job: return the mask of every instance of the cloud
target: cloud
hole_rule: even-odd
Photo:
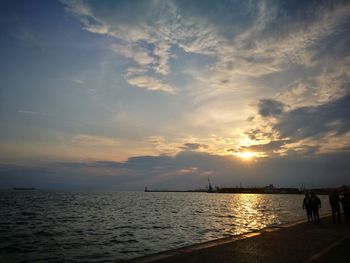
[[[294,154],[293,151],[302,154],[316,154],[341,151],[349,151],[350,125],[350,94],[339,99],[315,106],[299,107],[288,110],[283,110],[284,105],[274,100],[260,101],[258,109],[259,114],[263,117],[273,116],[275,118],[273,122],[267,122],[263,119],[255,118],[252,122],[257,126],[246,131],[246,135],[253,141],[250,146],[245,148],[255,151],[277,151],[279,148],[279,154]]]
[[[290,10],[285,9],[281,4],[263,2],[255,8],[256,18],[252,20],[251,26],[241,27],[245,30],[238,31],[234,38],[230,41],[220,38],[217,54],[218,61],[209,72],[204,72],[201,77],[203,85],[209,85],[211,89],[203,94],[210,94],[236,97],[238,92],[246,92],[248,96],[252,97],[263,94],[274,96],[274,92],[293,89],[294,98],[287,101],[286,96],[280,100],[293,104],[313,105],[344,96],[344,83],[348,83],[348,78],[344,72],[341,78],[331,76],[331,72],[338,77],[343,68],[348,68],[349,64],[346,58],[347,50],[345,43],[349,42],[348,34],[344,32],[348,19],[349,5],[321,6],[315,6],[311,4],[298,4]],[[338,34],[340,46],[336,48],[329,45]],[[305,77],[298,82],[299,88],[291,87],[295,80],[300,78],[305,70]],[[334,59],[333,53],[340,53],[339,59]],[[280,85],[270,88],[280,79]],[[290,18],[298,15],[300,19],[294,20]],[[305,98],[296,95],[302,91]],[[296,14],[288,14],[293,11]]]
[[[333,101],[345,96],[349,91],[349,84],[350,74],[348,70],[350,63],[350,56],[346,55],[334,61],[334,58],[325,60],[321,58],[317,67],[304,73],[305,77],[296,76],[296,79],[275,96],[276,100],[282,101],[294,108],[305,106],[310,106],[319,105],[329,101]],[[315,70],[317,73],[315,76]]]
[[[37,47],[43,48],[47,48],[48,44],[47,45],[47,41],[43,40],[41,36],[36,32],[28,28],[26,25],[19,23],[16,21],[18,24],[10,33],[10,35],[17,39],[30,44]]]
[[[72,138],[71,143],[80,147],[100,147],[104,148],[109,147],[117,147],[121,144],[118,141],[113,139],[104,137],[88,135],[89,134],[79,134],[77,135],[76,135]]]
[[[141,70],[142,71],[131,69],[129,69],[127,73],[124,76],[125,80],[131,85],[146,89],[147,90],[157,91],[161,91],[173,94],[175,93],[175,90],[171,85],[167,84],[156,78],[146,75],[146,72]]]
[[[303,107],[292,110],[283,114],[274,127],[280,134],[283,137],[289,137],[295,139],[303,139],[311,137],[316,139],[324,136],[330,133],[333,133],[338,136],[346,133],[350,131],[350,95],[349,95],[337,100],[317,106]]]
[[[84,80],[77,78],[68,78],[66,79],[76,84],[83,85],[85,84]]]
[[[81,26],[68,19],[59,27],[72,26],[52,42],[50,57],[32,61],[26,45],[9,45],[6,50],[11,52],[15,48],[24,52],[17,52],[26,62],[19,70],[34,67],[17,80],[15,74],[7,74],[8,78],[3,80],[15,89],[3,95],[8,102],[4,104],[8,130],[3,136],[3,159],[50,160],[106,160],[99,162],[66,163],[49,168],[50,172],[61,170],[76,173],[80,181],[84,174],[118,177],[115,182],[126,183],[123,187],[160,182],[171,186],[169,179],[178,182],[175,174],[194,175],[189,180],[197,186],[204,174],[222,175],[220,180],[230,183],[230,176],[249,177],[249,173],[243,171],[239,160],[226,155],[243,150],[266,152],[274,161],[279,155],[318,158],[322,154],[349,151],[349,99],[350,33],[349,2],[281,1],[162,1],[156,0],[134,1],[96,1],[62,0],[66,9]],[[12,5],[19,17],[28,17],[26,26],[18,28],[12,26],[5,30],[13,30],[11,41],[24,41],[38,46],[43,39],[53,39],[49,29],[60,19],[53,19],[45,13],[37,13],[45,23],[35,26],[38,21],[23,8],[17,12],[16,5]],[[15,102],[25,101],[25,105],[34,104],[58,112],[58,118],[45,118],[45,122],[22,123],[6,115],[7,109]],[[41,112],[21,109],[15,117],[39,116]],[[25,98],[15,97],[25,84],[29,84]],[[69,53],[83,58],[67,65]],[[63,17],[55,4],[49,5],[58,17]],[[70,76],[71,83],[62,83],[59,76]],[[262,180],[254,169],[251,182]],[[41,70],[48,62],[48,74],[40,74]],[[74,84],[80,84],[80,89],[69,89]],[[267,158],[258,161],[258,166],[265,162]],[[127,160],[124,162],[114,162],[110,160]],[[16,138],[26,142],[18,144]],[[11,67],[11,63],[5,69],[12,71]],[[135,178],[144,178],[137,183]],[[150,91],[157,92],[148,97]],[[67,117],[67,112],[75,114]],[[83,96],[86,91],[90,96]],[[81,43],[90,41],[87,45]]]
[[[64,1],[67,10],[72,13],[82,24],[85,30],[106,37],[106,47],[128,59],[127,63],[123,65],[124,79],[128,84],[150,91],[159,91],[177,95],[186,105],[180,115],[181,128],[177,128],[176,132],[192,134],[198,138],[197,142],[209,145],[211,149],[220,146],[224,153],[226,148],[252,147],[263,144],[267,148],[277,146],[283,140],[282,148],[293,147],[302,141],[306,143],[305,147],[315,147],[314,142],[304,140],[309,138],[313,139],[320,130],[308,127],[317,121],[317,126],[322,130],[320,117],[312,114],[312,106],[315,111],[320,106],[344,97],[348,93],[349,69],[348,43],[350,39],[347,25],[349,21],[348,14],[350,7],[348,3],[282,2],[261,1],[257,4],[248,1],[240,3],[226,2],[212,3],[197,1],[183,3],[179,1],[164,2],[160,1],[138,1],[134,2],[120,1],[113,3],[101,1],[96,2]],[[334,127],[319,135],[330,143],[337,128],[342,129],[343,121],[333,116],[328,125]],[[159,151],[171,148],[190,150],[191,146],[184,145],[184,140],[167,138],[173,142],[170,146],[163,142],[156,143]],[[247,125],[246,118],[252,115],[257,100],[259,115]],[[244,134],[250,141],[241,139],[240,131],[249,131]],[[213,138],[223,138],[221,144],[214,142]],[[300,139],[296,134],[299,129]],[[160,134],[169,132],[162,130]]]
[[[241,147],[241,149],[250,151],[255,152],[266,152],[271,153],[274,151],[278,150],[283,146],[288,143],[288,141],[284,141],[280,140],[281,141],[270,141],[269,143],[256,145]]]
[[[276,19],[282,20],[286,23],[268,24],[261,32],[265,35],[259,35],[255,42],[255,53],[264,57],[276,58],[271,62],[280,64],[281,66],[287,62],[309,66],[312,61],[314,53],[312,49],[316,50],[323,45],[325,39],[336,32],[338,26],[342,26],[347,20],[347,14],[349,10],[349,5],[338,4],[332,8],[328,6],[316,6],[312,4],[308,6],[300,6],[296,14],[304,19],[293,20],[287,17],[276,17]],[[312,17],[308,17],[309,13],[313,8]],[[277,20],[274,19],[269,21],[273,23]]]
[[[111,44],[111,49],[115,52],[127,58],[131,58],[132,59],[140,65],[148,65],[153,63],[155,59],[149,55],[149,51],[145,48],[134,45],[129,44],[127,45],[115,44]]]
[[[80,21],[84,25],[84,29],[90,32],[107,36],[112,40],[109,48],[115,52],[135,62],[138,67],[150,74],[142,76],[127,76],[126,79],[129,84],[153,91],[155,90],[167,92],[173,92],[173,88],[163,80],[159,79],[159,77],[154,74],[158,74],[163,76],[168,75],[170,71],[169,62],[171,56],[170,49],[173,43],[171,35],[173,31],[171,27],[172,23],[176,16],[172,2],[159,3],[158,1],[140,1],[127,4],[123,2],[113,3],[90,3],[79,1],[64,1],[67,11],[75,15]]]
[[[171,66],[182,61],[171,60],[176,56],[174,50],[179,49],[189,57],[194,54],[213,58],[206,68],[199,71],[193,70],[194,74],[185,73],[193,78],[188,87],[191,96],[206,99],[219,96],[236,97],[238,92],[244,92],[255,99],[261,94],[254,94],[254,90],[258,88],[262,94],[269,89],[268,81],[260,82],[260,78],[273,74],[290,74],[295,67],[313,68],[309,75],[315,82],[320,79],[318,92],[324,95],[312,96],[314,85],[306,85],[303,80],[299,88],[291,87],[291,83],[285,83],[278,90],[291,89],[293,94],[300,92],[302,86],[308,90],[302,92],[310,94],[308,103],[312,103],[322,96],[326,99],[329,93],[342,93],[326,89],[328,81],[335,78],[322,73],[318,64],[330,51],[320,52],[334,36],[346,26],[348,19],[347,13],[350,8],[348,4],[321,4],[296,2],[291,8],[286,4],[267,1],[262,1],[258,4],[246,3],[231,3],[225,2],[215,3],[189,2],[183,3],[175,1],[162,2],[156,1],[139,1],[132,3],[121,1],[117,3],[99,2],[64,1],[67,10],[75,15],[84,26],[85,30],[106,36],[112,40],[111,49],[136,63],[133,67],[139,67],[145,71],[145,75],[126,78],[129,84],[150,90],[170,91],[176,89],[169,81],[171,73],[180,74],[172,71]],[[332,58],[328,57],[324,65],[329,65]],[[151,82],[155,88],[150,87],[145,82]],[[347,49],[345,44],[340,50]],[[300,19],[291,19],[296,16]],[[217,15],[213,16],[214,11]]]
[[[318,102],[322,103],[342,98],[348,94],[350,90],[349,82],[350,78],[349,65],[350,67],[350,55],[343,58],[332,64],[328,64],[327,67],[323,67],[322,73],[315,78],[315,85],[317,88],[314,92],[317,94]]]
[[[267,140],[273,137],[273,132],[269,131],[266,130],[265,127],[260,127],[258,128],[253,128],[245,132],[246,135],[248,136],[250,140],[255,141]],[[251,121],[254,121],[255,117],[254,119]]]
[[[48,114],[36,111],[23,110],[19,110],[16,112],[23,114],[35,116],[49,116]]]
[[[264,117],[275,117],[280,115],[284,112],[285,106],[284,104],[278,101],[271,99],[262,99],[261,101],[260,99],[258,106],[259,114]]]
[[[185,143],[184,145],[180,147],[183,150],[192,150],[207,149],[209,148],[209,146],[205,144],[193,143]]]
[[[150,189],[191,189],[206,188],[208,175],[214,185],[228,187],[236,186],[240,181],[246,186],[264,186],[272,183],[279,186],[298,187],[302,184],[312,187],[337,186],[350,183],[347,171],[350,169],[349,160],[349,153],[321,155],[307,158],[301,156],[264,158],[252,163],[247,168],[247,164],[231,156],[220,156],[195,152],[181,152],[175,156],[141,156],[130,158],[124,162],[101,161],[95,162],[79,162],[73,163],[69,162],[48,164],[39,166],[0,164],[0,188],[25,187],[35,187],[41,189],[75,189],[142,190],[146,185]]]

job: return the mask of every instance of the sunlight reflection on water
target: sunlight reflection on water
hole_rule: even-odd
[[[0,247],[3,258],[13,261],[20,261],[24,258],[37,261],[54,262],[63,258],[68,261],[112,261],[118,259],[126,259],[210,240],[248,232],[269,226],[288,222],[305,217],[301,206],[303,195],[279,195],[179,193],[112,192],[108,193],[76,192],[44,192],[40,191],[26,192],[2,191],[0,195],[1,206],[0,215]],[[329,212],[327,196],[320,196],[323,204],[322,212]]]

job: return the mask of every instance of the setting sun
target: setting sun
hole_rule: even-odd
[[[246,152],[242,152],[238,153],[238,156],[243,159],[245,160],[249,160],[252,159],[252,158],[257,156],[257,153],[253,152],[244,151]]]

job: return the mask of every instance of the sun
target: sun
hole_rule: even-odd
[[[237,153],[238,157],[239,157],[244,160],[248,160],[247,161],[252,159],[252,158],[257,156],[257,153],[253,152],[245,151],[243,152],[241,152]]]

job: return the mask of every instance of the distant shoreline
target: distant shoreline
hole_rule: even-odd
[[[304,194],[302,193],[295,193],[277,192],[270,193],[266,192],[246,192],[248,191],[242,192],[217,192],[213,191],[211,192],[207,191],[203,191],[197,190],[199,191],[193,190],[187,190],[189,191],[183,190],[149,190],[143,192],[158,193],[208,193],[229,194]]]
[[[335,190],[342,192],[344,187],[334,188],[321,188],[309,189],[287,188],[276,188],[272,187],[254,188],[245,188],[218,188],[211,190],[206,189],[192,190],[152,190],[145,188],[144,192],[151,192],[162,193],[160,192],[169,193],[173,192],[175,193],[180,192],[184,192],[184,193],[188,192],[209,193],[214,193],[235,194],[293,194],[297,195],[305,194],[305,192],[313,192],[319,195],[328,195]]]
[[[166,192],[164,193],[171,192],[196,192],[205,193],[208,191],[204,190],[146,190],[143,192]]]

